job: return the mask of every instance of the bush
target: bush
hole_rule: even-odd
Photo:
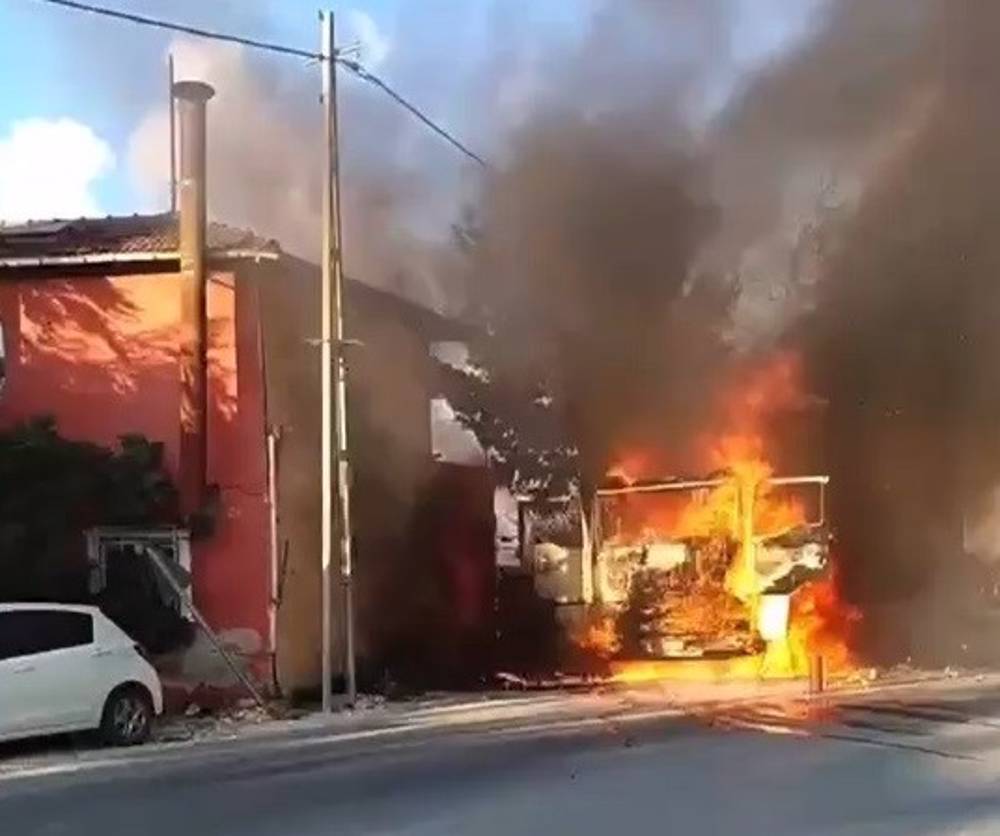
[[[0,600],[86,601],[87,597],[87,567],[84,532],[91,527],[106,525],[152,526],[175,523],[177,519],[177,492],[162,466],[163,447],[138,435],[122,436],[117,450],[61,437],[52,418],[37,418],[0,433]]]

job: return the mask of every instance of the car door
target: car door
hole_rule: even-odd
[[[93,683],[93,617],[86,612],[36,609],[9,612],[13,622],[12,632],[17,654],[8,660],[9,698],[18,719],[14,732],[42,733],[86,727],[90,721]]]
[[[98,723],[107,696],[115,687],[123,682],[136,679],[135,668],[136,653],[135,644],[129,636],[103,614],[99,613],[94,618],[94,643],[91,650],[91,681],[93,685],[89,703],[90,716]]]
[[[16,736],[28,727],[31,702],[31,689],[25,675],[30,665],[26,664],[23,658],[24,654],[20,639],[23,627],[18,612],[0,611],[0,738]]]

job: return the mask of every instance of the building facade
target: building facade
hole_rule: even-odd
[[[190,570],[193,599],[211,625],[263,681],[274,680],[285,692],[316,685],[319,674],[319,348],[319,269],[283,253],[277,244],[218,224],[207,226],[205,258],[205,342],[193,352],[205,356],[204,471],[184,439],[190,425],[185,391],[191,327],[184,314],[185,273],[182,269],[177,218],[173,214],[29,224],[0,230],[0,321],[4,359],[0,427],[44,415],[53,416],[63,436],[113,446],[121,435],[140,434],[164,446],[166,468],[181,491],[181,505],[207,517],[207,533],[190,536]],[[350,358],[350,420],[354,466],[358,598],[359,654],[374,653],[387,624],[380,595],[391,594],[397,566],[413,535],[413,513],[436,470],[431,454],[430,404],[435,379],[428,344],[456,335],[449,321],[393,295],[351,281],[347,288],[346,313],[356,345]],[[189,657],[178,662],[177,674],[203,682],[225,675],[221,665]],[[341,659],[343,628],[338,586],[335,590],[334,651]]]

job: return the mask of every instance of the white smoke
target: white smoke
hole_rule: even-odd
[[[275,64],[255,59],[242,47],[179,39],[171,45],[177,79],[199,79],[212,85],[217,93],[208,106],[208,204],[211,218],[277,239],[285,250],[317,263],[320,257],[323,132],[319,72],[314,65]],[[417,164],[399,158],[406,153],[406,115],[369,89],[361,90],[341,72],[341,114],[350,113],[342,132],[342,193],[345,258],[348,273],[369,283],[407,295],[434,307],[444,307],[448,300],[439,278],[451,244],[443,234],[436,240],[425,233],[429,227],[447,232],[458,207],[452,202],[433,211],[435,193]],[[130,175],[150,207],[167,205],[169,182],[169,115],[165,100],[151,107],[129,138],[127,156]],[[391,47],[379,34],[378,54],[384,56]],[[377,33],[366,32],[369,46]]]
[[[381,66],[392,51],[393,45],[391,38],[381,30],[372,16],[359,9],[352,9],[347,12],[348,32],[348,40],[352,37],[357,38],[361,58],[367,67],[374,70]]]
[[[171,45],[178,79],[205,80],[217,90],[209,105],[208,176],[209,215],[233,225],[250,228],[279,239],[289,251],[306,256],[313,254],[319,220],[309,195],[313,190],[310,180],[319,168],[319,147],[315,140],[318,130],[311,137],[299,118],[291,118],[283,99],[264,89],[248,66],[244,50],[239,47],[180,40]],[[126,158],[133,181],[150,202],[162,207],[167,204],[169,184],[169,108],[165,101],[153,106],[130,136]]]

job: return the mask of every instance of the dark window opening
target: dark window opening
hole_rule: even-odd
[[[0,392],[2,392],[7,380],[6,342],[5,331],[2,321],[0,321]]]
[[[102,544],[99,562],[95,565],[101,577],[95,577],[93,585],[95,601],[107,616],[152,654],[163,654],[191,644],[194,634],[193,624],[186,618],[185,609],[177,594],[139,545],[133,542],[111,542]],[[156,544],[168,567],[174,571],[176,580],[184,587],[190,587],[190,577],[179,561],[176,548],[167,545]]]

